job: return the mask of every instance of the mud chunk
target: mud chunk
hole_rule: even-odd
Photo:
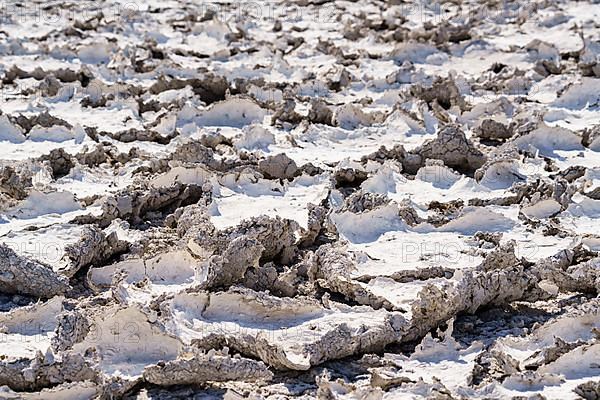
[[[62,148],[52,150],[48,155],[40,157],[40,161],[47,161],[50,165],[52,173],[54,179],[58,179],[64,176],[68,175],[71,169],[74,165],[72,156]]]
[[[285,99],[283,103],[277,106],[277,110],[275,112],[272,117],[272,125],[274,125],[278,122],[283,123],[287,123],[295,125],[303,121],[304,117],[294,110],[296,110],[296,102],[291,99]]]
[[[292,179],[298,172],[298,168],[295,162],[285,154],[282,153],[274,156],[269,156],[258,163],[259,171],[264,174],[267,178],[276,179]]]
[[[118,218],[125,219],[137,224],[141,223],[143,218],[150,212],[165,211],[170,211],[169,213],[181,206],[196,203],[202,198],[204,192],[201,187],[194,185],[175,184],[169,187],[147,188],[131,188],[117,193],[113,196],[105,198],[102,203],[102,215],[92,220],[91,222],[97,222],[103,227],[108,226],[112,220]],[[85,218],[76,220],[79,222],[88,222],[88,219]]]
[[[454,81],[450,79],[443,79],[439,78],[433,83],[431,87],[424,87],[420,85],[413,85],[410,90],[411,95],[420,99],[431,105],[435,103],[444,109],[447,110],[457,105],[462,110],[467,110],[467,105]]]
[[[260,258],[261,262],[276,261],[285,264],[289,263],[296,253],[298,240],[296,234],[300,228],[295,221],[285,219],[262,216],[242,221],[239,225],[222,230],[217,230],[203,211],[196,208],[190,208],[190,210],[184,213],[180,219],[178,229],[181,235],[186,230],[185,235],[188,241],[187,245],[191,248],[194,253],[205,256],[220,255],[227,253],[234,240],[244,238],[239,244],[246,243],[243,247],[247,249],[261,247]],[[186,217],[194,219],[195,223],[185,223]]]
[[[89,332],[90,326],[90,322],[83,312],[77,309],[70,311],[65,311],[57,316],[57,320],[58,326],[56,330],[56,335],[52,339],[52,347],[54,351],[63,351],[71,348],[73,344],[80,342],[86,337]]]
[[[51,97],[57,95],[62,86],[62,84],[52,75],[47,75],[44,79],[39,85],[39,89],[43,95]]]
[[[303,234],[302,243],[303,246],[308,246],[314,243],[324,226],[328,211],[326,207],[309,203],[308,206],[308,228],[304,235]]]
[[[596,41],[586,40],[584,38],[584,45],[583,49],[579,53],[579,66],[584,76],[593,76],[600,77],[600,42]]]
[[[269,262],[256,268],[250,268],[247,270],[242,283],[243,286],[258,291],[267,291],[281,297],[293,297],[298,293],[298,289],[304,280],[299,275],[298,269],[302,266],[294,265],[290,267],[278,268],[273,262]]]
[[[8,385],[12,390],[27,391],[39,390],[65,382],[75,382],[96,379],[97,374],[80,354],[75,354],[67,352],[63,353],[61,361],[49,360],[39,351],[33,360],[25,359],[20,359],[13,361],[0,361],[0,385]]]
[[[241,236],[232,241],[222,255],[216,255],[211,257],[208,262],[208,274],[206,288],[227,287],[241,281],[249,267],[258,267],[258,263],[263,252],[264,248],[257,240],[245,236]]]
[[[310,122],[315,123],[327,125],[333,125],[333,110],[326,105],[323,101],[319,100],[311,100],[311,107],[309,111],[308,118]]]
[[[477,357],[471,378],[471,383],[474,385],[479,385],[495,381],[503,382],[509,375],[519,372],[518,362],[509,355],[497,350],[493,350],[489,351],[486,351]]]
[[[380,206],[386,205],[390,203],[389,199],[386,195],[377,193],[365,192],[360,190],[347,197],[342,207],[341,212],[345,211],[349,211],[353,213],[360,213],[366,211],[372,210]]]
[[[45,128],[50,128],[56,125],[64,126],[65,127],[71,129],[72,125],[66,121],[60,118],[52,116],[47,110],[42,113],[29,117],[22,115],[17,116],[19,117],[14,118],[14,122],[20,126],[27,133],[31,131],[33,127],[38,125]]]
[[[475,130],[477,134],[481,139],[490,140],[496,140],[503,141],[509,139],[514,135],[510,127],[500,122],[498,122],[492,119],[484,119],[481,123]]]
[[[582,133],[582,144],[587,147],[593,150],[597,150],[600,149],[600,125],[594,125],[593,127],[584,129]]]
[[[220,170],[223,163],[215,160],[213,148],[214,149],[221,143],[213,144],[210,148],[199,141],[192,140],[181,144],[177,148],[172,155],[172,160],[190,163],[197,163],[208,166],[210,168]]]
[[[225,100],[226,96],[225,96],[229,86],[225,77],[215,75],[210,73],[206,73],[204,78],[182,79],[175,78],[169,79],[161,77],[149,89],[151,93],[158,94],[168,90],[175,90],[182,89],[189,85],[192,87],[195,94],[199,95],[201,100],[207,104],[211,104],[215,102]]]
[[[415,175],[419,169],[424,165],[424,161],[421,156],[413,151],[409,152],[401,145],[394,145],[393,149],[387,149],[384,145],[375,152],[367,156],[363,157],[361,161],[364,163],[368,160],[376,161],[382,163],[386,160],[391,159],[399,161],[402,165],[402,171],[412,175]]]
[[[515,256],[515,246],[516,244],[513,240],[493,250],[492,252],[488,254],[482,263],[478,268],[484,271],[489,271],[499,269],[505,269],[513,267],[520,264],[522,262]]]
[[[357,187],[368,178],[368,173],[361,169],[357,168],[345,167],[336,168],[334,176],[334,179],[336,183],[336,188],[345,187]]]
[[[473,171],[481,167],[485,163],[486,159],[485,155],[475,147],[473,143],[467,139],[464,133],[458,126],[452,125],[448,125],[439,131],[436,139],[427,142],[419,148],[415,149],[413,153],[420,155],[422,160],[431,159],[435,159],[442,160],[446,166],[462,171]]]
[[[23,174],[19,174],[12,166],[6,166],[1,168],[0,169],[0,191],[7,194],[17,200],[21,200],[27,197],[28,193],[28,188],[31,187],[31,176],[26,176]]]

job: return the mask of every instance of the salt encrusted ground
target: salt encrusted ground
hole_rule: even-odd
[[[600,135],[600,4],[596,1],[350,1],[298,0],[266,2],[105,1],[0,2],[0,388],[1,399],[131,399],[244,398],[409,399],[600,398]]]

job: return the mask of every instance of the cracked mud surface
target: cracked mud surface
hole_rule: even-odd
[[[307,0],[265,2],[61,2],[0,2],[0,397],[4,399],[263,399],[600,399],[600,38],[598,1],[455,1],[448,3],[391,0],[345,1]]]

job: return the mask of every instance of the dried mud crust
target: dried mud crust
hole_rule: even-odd
[[[600,6],[597,1],[496,2],[468,0],[450,2],[301,0],[259,4],[176,2],[165,5],[91,1],[6,5],[0,38],[0,399],[174,399],[178,398],[277,399],[551,399],[600,397],[600,236],[596,225],[600,212],[600,36],[597,28]]]

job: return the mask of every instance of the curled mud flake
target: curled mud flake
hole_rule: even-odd
[[[176,320],[178,324],[187,324],[185,318],[193,318],[198,321],[189,337],[193,344],[202,348],[212,348],[227,343],[229,347],[243,354],[258,357],[267,364],[277,369],[306,370],[325,361],[345,357],[351,354],[375,351],[396,340],[402,325],[402,317],[381,310],[374,312],[366,308],[335,305],[330,309],[326,309],[313,299],[303,298],[279,298],[263,293],[259,293],[246,289],[234,289],[227,292],[186,294],[177,296],[171,304],[171,311],[184,318]],[[220,311],[223,307],[237,310],[238,319],[231,324],[222,324],[228,318]],[[247,324],[248,318],[254,321],[247,331],[241,334],[239,330]],[[214,329],[221,324],[224,329]]]
[[[408,152],[402,145],[395,145],[390,150],[385,147],[380,148],[375,152],[362,158],[362,162],[366,162],[369,160],[375,161],[382,163],[386,160],[390,159],[399,161],[402,165],[404,171],[409,174],[414,175],[417,173],[418,169],[422,167],[424,162],[420,154],[412,152]]]
[[[2,395],[8,400],[14,400],[44,398],[93,398],[99,395],[101,391],[100,388],[96,383],[88,381],[81,382],[68,382],[57,385],[52,385],[52,387],[46,388],[39,391],[24,393],[20,391],[14,391],[5,387],[2,391]]]
[[[153,366],[147,367],[144,371],[143,376],[145,380],[151,383],[162,386],[187,385],[195,385],[207,382],[243,381],[249,382],[270,380],[273,376],[264,363],[242,357],[237,358],[226,355],[199,353],[186,354],[184,358],[166,362]]]
[[[125,164],[135,158],[140,157],[140,155],[135,147],[131,149],[126,153],[119,152],[116,146],[101,144],[97,144],[91,149],[86,146],[81,151],[74,156],[80,164],[90,167],[95,167],[105,163],[113,165],[118,163]]]
[[[585,344],[583,341],[579,341],[570,343],[565,341],[558,336],[555,340],[555,345],[537,351],[523,362],[523,368],[531,370],[536,370],[541,366],[555,361],[563,355]]]
[[[594,381],[590,381],[580,384],[576,388],[572,390],[578,395],[587,400],[596,400],[600,398],[600,382]]]
[[[30,72],[24,70],[15,65],[13,65],[6,73],[3,79],[3,83],[8,84],[12,83],[17,79],[22,79],[33,78],[39,81],[45,79],[45,76],[52,75],[62,82],[67,83],[79,81],[86,86],[93,76],[87,69],[83,68],[80,71],[76,72],[70,69],[64,69],[50,70],[46,71],[39,67],[36,68]]]
[[[339,91],[349,85],[353,79],[353,78],[346,68],[340,67],[333,69],[326,74],[327,81],[329,89],[335,91]]]
[[[167,144],[179,134],[175,131],[165,134],[152,130],[142,130],[133,128],[122,131],[114,132],[101,131],[97,133],[100,135],[106,136],[124,143],[143,142],[154,142],[160,144]]]
[[[89,219],[103,227],[108,226],[112,220],[119,218],[130,221],[135,224],[139,224],[143,222],[143,218],[150,215],[155,215],[160,219],[164,218],[179,207],[195,203],[201,199],[204,193],[201,187],[194,185],[190,185],[177,183],[169,187],[160,186],[148,189],[135,188],[129,189],[119,192],[113,196],[108,197],[101,200],[101,205],[102,213],[99,217],[93,216],[90,218],[82,218],[75,220],[78,222],[87,223]]]
[[[69,284],[66,278],[55,273],[50,266],[38,262],[19,255],[11,248],[4,244],[0,244],[0,292],[22,294],[30,295],[45,298],[50,298],[63,293],[69,289]]]
[[[369,305],[375,309],[385,308],[391,310],[395,309],[394,305],[385,298],[375,294],[359,282],[352,279],[351,274],[356,268],[356,263],[347,252],[340,248],[334,248],[328,244],[320,247],[316,254],[317,259],[315,264],[309,272],[311,278],[317,280],[320,286],[332,291],[343,295],[359,304]]]
[[[385,390],[391,387],[398,386],[402,385],[402,384],[414,382],[409,378],[402,375],[402,371],[395,367],[386,367],[376,368],[371,371],[371,384],[372,386],[381,388]]]
[[[61,273],[72,278],[81,268],[88,266],[98,267],[116,255],[123,253],[128,249],[129,245],[127,242],[119,240],[116,233],[113,232],[107,235],[101,230],[95,227],[86,227],[82,233],[82,238],[76,243],[65,246],[64,266],[61,269]]]
[[[42,94],[42,95],[50,97],[56,96],[61,88],[62,88],[62,84],[52,75],[47,75],[44,79],[39,85],[38,87]]]

